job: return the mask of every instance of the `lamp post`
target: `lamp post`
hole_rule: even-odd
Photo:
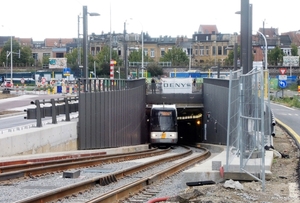
[[[85,81],[84,86],[84,91],[87,91],[88,79],[88,56],[87,58],[88,49],[87,51],[88,45],[88,29],[87,22],[88,24],[87,17],[88,13],[91,16],[100,16],[100,14],[98,13],[91,13],[87,12],[87,6],[83,6],[83,59],[84,77]]]
[[[10,43],[10,47],[11,49],[10,48],[11,62],[11,86],[13,83],[13,59],[12,44],[12,34],[10,37],[11,42]]]
[[[78,66],[81,71],[80,77],[82,77],[82,70],[81,61],[81,57],[80,42],[80,18],[81,18],[78,14],[78,33],[77,44],[78,60]]]
[[[125,68],[125,79],[128,79],[128,71],[127,56],[127,49],[126,34],[126,25],[127,19],[124,23],[124,41],[123,45],[124,51],[124,57],[123,57]]]
[[[142,77],[144,77],[144,39],[143,34],[144,36],[143,27],[142,25],[142,68],[141,66],[142,70]]]
[[[260,31],[256,31],[263,37],[265,45],[264,50],[265,48],[264,52],[265,58],[264,57],[265,66],[265,70],[268,70],[267,65],[267,42],[266,38],[263,33],[260,32]],[[265,98],[269,98],[267,97],[268,93],[268,86],[267,88],[268,82],[268,76],[266,71],[264,74],[264,87],[265,85],[264,94]]]
[[[142,28],[141,34],[142,48],[142,58],[141,61],[142,59],[141,63],[142,75],[143,78],[144,70],[144,39],[143,24],[139,21],[138,21],[140,24]],[[124,45],[125,45],[126,29],[126,27],[127,19],[124,23]],[[126,73],[127,71],[127,62],[126,64],[127,58],[127,54],[125,58],[124,56],[125,64],[126,62],[125,68]],[[127,46],[124,46],[124,53],[128,54],[127,53]],[[135,20],[131,18],[130,18],[130,20]],[[126,51],[125,49],[126,47]]]

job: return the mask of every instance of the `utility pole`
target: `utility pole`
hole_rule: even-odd
[[[110,6],[110,57],[109,64],[112,59],[112,35],[111,31],[112,33],[111,28],[111,3]]]
[[[80,40],[80,15],[78,15],[78,34],[77,43],[77,47],[78,57],[77,55],[78,59],[78,67],[81,71],[80,77],[82,77],[82,73],[81,60],[81,55]]]
[[[124,23],[124,43],[123,41],[124,45],[123,43],[124,49],[124,58],[125,74],[125,79],[128,79],[128,71],[127,56],[127,49],[126,34],[126,20]]]

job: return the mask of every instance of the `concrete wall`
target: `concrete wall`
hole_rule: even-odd
[[[11,156],[15,155],[36,154],[50,152],[60,152],[64,151],[77,150],[77,120],[67,122],[60,122],[57,124],[52,124],[46,125],[40,128],[32,128],[25,130],[9,133],[5,135],[1,135],[0,140],[0,157]]]

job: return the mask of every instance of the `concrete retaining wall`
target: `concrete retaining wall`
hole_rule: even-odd
[[[9,133],[0,136],[0,157],[11,156],[16,155],[35,154],[51,152],[60,152],[73,150],[77,150],[77,121],[71,121],[69,122],[61,122],[57,124],[52,124],[46,125],[40,128],[33,128],[16,132]]]

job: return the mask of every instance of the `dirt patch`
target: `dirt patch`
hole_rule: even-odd
[[[286,155],[286,158],[274,158],[271,170],[272,174],[271,180],[267,181],[266,180],[265,191],[262,190],[262,183],[253,181],[251,182],[245,182],[237,181],[244,187],[241,190],[237,189],[225,188],[223,182],[215,185],[211,185],[191,187],[182,194],[184,196],[178,197],[173,197],[175,201],[166,201],[171,203],[178,202],[225,203],[283,203],[281,202],[299,203],[300,201],[299,197],[297,197],[299,192],[298,185],[298,177],[297,172],[298,168],[299,150],[295,144],[294,140],[282,129],[277,125],[275,129],[276,134],[273,140],[274,148],[277,151]],[[193,197],[184,200],[181,197],[185,197],[188,196]],[[179,199],[184,201],[178,201]]]
[[[0,99],[5,99],[19,96],[15,94],[5,94],[1,92],[0,95]]]

